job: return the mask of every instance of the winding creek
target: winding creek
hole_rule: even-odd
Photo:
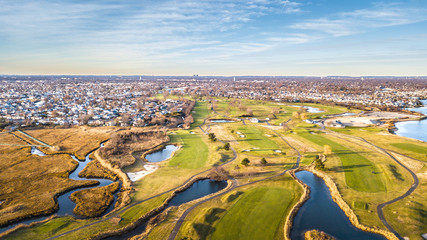
[[[338,205],[333,201],[328,188],[322,179],[307,171],[301,171],[296,173],[296,177],[306,184],[310,187],[310,198],[301,206],[293,220],[293,224],[290,236],[292,240],[303,240],[305,231],[316,229],[324,232],[334,237],[338,240],[354,240],[358,239],[381,240],[387,239],[380,235],[363,231],[353,226],[348,218]]]
[[[91,160],[90,156],[96,149],[87,154],[84,160],[80,161],[77,157],[71,154],[70,155],[74,160],[78,162],[78,166],[74,171],[69,174],[69,178],[75,180],[95,180],[100,183],[97,185],[86,187],[82,187],[75,189],[71,190],[60,195],[57,200],[59,207],[58,211],[54,213],[58,216],[64,216],[68,215],[72,216],[76,218],[83,218],[76,215],[72,212],[76,204],[70,199],[70,195],[74,192],[86,189],[98,187],[106,186],[114,182],[108,179],[96,178],[82,178],[77,175],[86,167],[86,166]],[[26,219],[10,225],[0,228],[0,233],[13,228],[18,225],[23,224],[29,224],[47,219],[50,216],[40,216],[35,218]],[[107,209],[101,216],[105,215],[114,209],[114,206],[117,200],[117,192],[114,195],[114,200]],[[47,155],[35,147],[31,147],[31,154],[41,156],[45,156]],[[103,147],[103,143],[101,143],[99,147]]]
[[[416,139],[421,140],[425,142],[427,142],[427,118],[425,119],[414,121],[407,121],[394,123],[397,129],[394,133],[400,136],[402,136]],[[422,107],[414,108],[410,108],[406,110],[408,110],[423,113],[421,114],[427,115],[427,99],[425,100],[421,100],[421,101],[424,106]]]
[[[166,206],[165,209],[172,206],[177,206],[211,194],[219,191],[227,187],[227,181],[219,181],[208,179],[202,179],[204,180],[199,180],[195,182],[188,188],[183,191],[176,194]],[[121,239],[127,239],[133,236],[138,235],[144,232],[148,221],[149,220],[145,221],[134,229],[127,233],[125,233],[119,236],[113,236],[106,239],[112,239],[116,240]]]

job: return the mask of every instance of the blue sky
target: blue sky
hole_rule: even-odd
[[[156,75],[293,75],[315,76],[336,75],[427,75],[427,0],[391,1],[341,0],[253,0],[242,1],[222,0],[201,0],[197,1],[183,0],[164,1],[140,0],[113,1],[43,0],[0,0],[0,74],[133,74]]]

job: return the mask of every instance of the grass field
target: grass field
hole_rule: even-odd
[[[194,119],[194,123],[191,124],[191,128],[195,128],[202,124],[205,118],[209,115],[210,111],[210,104],[207,102],[197,101],[192,114]]]
[[[48,153],[62,153],[75,154],[78,158],[83,160],[86,154],[95,149],[98,148],[100,143],[105,140],[109,139],[111,133],[115,131],[119,130],[119,128],[111,127],[101,127],[97,128],[85,127],[72,127],[74,128],[60,129],[48,129],[26,130],[25,132],[34,137],[50,145],[59,147],[60,151],[53,151],[49,149],[44,150]]]
[[[422,146],[411,143],[391,143],[390,145],[400,149],[403,150],[411,151],[412,152],[422,154],[426,154],[427,157],[427,147]]]
[[[333,153],[337,155],[340,159],[342,163],[342,169],[345,173],[346,182],[348,186],[356,190],[366,192],[375,192],[386,191],[386,187],[382,178],[382,174],[376,166],[366,158],[356,152],[354,152],[347,148],[325,137],[319,133],[314,134],[306,132],[305,132],[298,134],[308,140],[320,146],[328,145],[331,146]],[[364,181],[360,181],[360,179],[364,179]]]
[[[407,138],[392,134],[388,133],[386,129],[374,127],[360,128],[351,127],[347,127],[343,129],[339,128],[331,128],[329,129],[340,133],[362,137],[371,142],[372,142],[381,147],[404,154],[422,161],[427,162],[427,143],[423,142],[413,139]]]
[[[173,158],[169,160],[169,166],[194,169],[202,167],[205,165],[208,158],[208,148],[207,144],[203,141],[201,136],[197,134],[191,134],[187,131],[181,131],[174,135],[170,135],[171,141],[172,142],[178,143],[182,144],[182,149],[178,150]]]
[[[276,233],[279,229],[283,217],[292,199],[292,194],[287,190],[282,188],[264,187],[260,187],[245,192],[241,198],[237,202],[219,221],[211,238],[212,239],[274,239]]]
[[[216,199],[203,204],[192,211],[186,220],[179,233],[178,238],[186,236],[195,239],[283,239],[284,235],[283,228],[285,219],[291,208],[299,198],[301,194],[301,188],[288,176],[284,176],[276,179],[258,183],[254,185],[238,189]]]

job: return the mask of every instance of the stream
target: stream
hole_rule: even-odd
[[[57,200],[59,207],[58,211],[48,216],[40,216],[23,220],[17,222],[0,228],[0,233],[5,231],[11,229],[20,224],[29,224],[47,219],[49,217],[54,214],[60,216],[64,216],[69,215],[75,218],[84,218],[76,215],[72,212],[76,204],[69,198],[72,193],[78,191],[98,187],[106,186],[114,182],[108,179],[96,178],[82,178],[77,175],[86,167],[86,165],[93,160],[89,157],[96,149],[87,154],[84,161],[80,161],[76,156],[69,154],[73,159],[78,162],[78,166],[74,171],[69,174],[69,179],[80,180],[95,180],[100,183],[97,185],[86,187],[82,187],[75,189],[71,190],[60,195]],[[113,210],[115,204],[117,200],[117,192],[114,195],[114,200],[107,209],[101,216],[103,216]],[[41,156],[45,156],[47,155],[35,147],[31,147],[31,154]],[[102,147],[105,145],[101,142],[100,147]]]

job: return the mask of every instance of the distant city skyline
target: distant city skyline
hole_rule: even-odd
[[[33,1],[0,0],[0,74],[37,74],[152,75],[215,75],[238,76],[242,75],[277,76],[427,76],[427,2],[422,0],[394,1],[349,1],[327,0],[312,1],[302,0],[244,0],[194,1],[185,0],[175,1],[78,1],[74,0],[56,1],[49,0]]]

